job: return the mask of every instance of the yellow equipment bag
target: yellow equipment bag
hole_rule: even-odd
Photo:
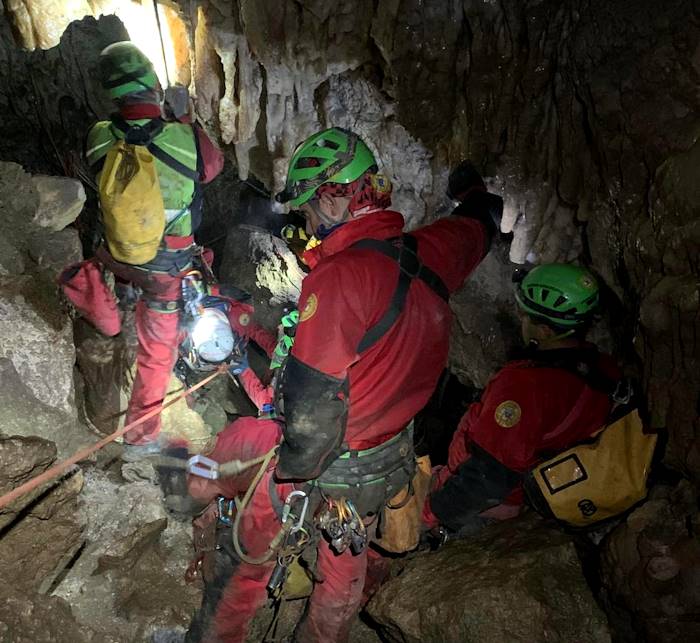
[[[657,440],[657,434],[645,433],[637,409],[601,429],[589,442],[577,445],[540,464],[526,475],[525,488],[535,508],[541,513],[553,516],[565,523],[578,528],[590,526],[622,513],[646,497],[648,476]]]
[[[416,458],[416,469],[412,483],[402,490],[388,502],[384,510],[380,527],[381,535],[375,541],[382,549],[394,553],[403,553],[415,549],[419,543],[423,506],[430,488],[431,474],[431,463],[429,455]]]
[[[120,139],[107,153],[99,181],[99,195],[105,230],[105,234],[110,253],[117,261],[137,265],[147,263],[155,258],[164,233],[166,220],[164,206],[154,157],[145,146],[131,145]]]

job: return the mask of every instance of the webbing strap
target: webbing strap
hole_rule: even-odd
[[[201,183],[200,160],[200,155],[197,135],[193,127],[192,132],[195,139],[198,169],[193,170],[182,163],[159,147],[153,142],[156,136],[162,132],[164,125],[163,121],[159,119],[153,119],[144,125],[132,125],[120,116],[112,116],[112,123],[125,134],[125,141],[130,144],[145,146],[153,156],[171,169],[191,180],[196,184]]]
[[[398,262],[399,266],[398,282],[387,310],[377,323],[368,330],[358,344],[357,352],[361,353],[367,350],[383,337],[395,323],[403,310],[412,280],[416,278],[420,279],[447,303],[449,299],[449,291],[440,277],[420,261],[417,252],[417,239],[411,235],[404,234],[401,246],[395,245],[392,240],[364,239],[353,244],[353,248],[374,250]]]

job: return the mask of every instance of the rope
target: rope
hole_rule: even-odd
[[[77,452],[72,456],[56,464],[41,474],[33,478],[0,497],[0,510],[17,499],[49,481],[60,476],[70,467],[94,453],[135,427],[143,423],[162,412],[162,410],[172,405],[184,397],[207,384],[219,375],[228,369],[228,365],[224,364],[212,374],[195,385],[184,391],[164,404],[159,408],[155,408],[133,422],[124,426],[96,443]]]
[[[244,553],[241,547],[239,537],[239,530],[241,517],[247,507],[253,494],[264,474],[270,462],[278,450],[276,445],[266,454],[259,469],[248,488],[242,501],[236,502],[237,508],[236,515],[232,529],[232,541],[236,553],[244,562],[254,565],[260,565],[268,561],[272,556],[286,534],[287,527],[284,523],[277,534],[268,545],[267,551],[258,558],[253,558]]]
[[[159,34],[162,53],[164,68],[166,76],[167,85],[170,86],[170,80],[169,76],[163,35],[161,25],[158,7],[158,0],[153,0],[154,10]]]

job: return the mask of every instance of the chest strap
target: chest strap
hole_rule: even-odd
[[[374,250],[398,262],[399,266],[399,273],[397,285],[392,296],[389,306],[383,316],[365,334],[358,344],[357,352],[361,353],[367,350],[383,337],[395,323],[403,310],[405,306],[406,299],[413,279],[418,278],[431,288],[443,301],[448,302],[449,298],[449,291],[440,277],[433,271],[422,263],[417,253],[417,240],[413,235],[404,234],[401,238],[401,245],[396,245],[397,239],[384,240],[374,239],[363,239],[354,244],[353,248]]]

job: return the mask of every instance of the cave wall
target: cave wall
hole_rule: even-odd
[[[642,379],[653,426],[671,429],[667,461],[687,472],[700,474],[700,349],[698,345],[700,216],[697,182],[700,60],[698,0],[643,1],[566,0],[482,1],[361,0],[340,2],[256,0],[183,0],[177,4],[188,35],[191,87],[200,119],[217,133],[242,178],[252,175],[279,189],[289,156],[297,142],[319,128],[333,124],[352,127],[368,140],[395,185],[395,203],[413,226],[444,211],[444,185],[449,166],[466,155],[474,159],[507,204],[501,231],[513,234],[512,243],[495,252],[453,303],[458,315],[451,363],[463,378],[481,385],[503,359],[512,335],[512,307],[507,281],[510,260],[515,263],[579,259],[597,269],[609,290],[608,327],[616,350]],[[106,32],[92,40],[71,40],[74,29],[94,29],[95,21],[72,26],[55,49],[30,53],[17,51],[23,33],[40,33],[39,17],[28,18],[33,28],[17,28],[16,13],[5,13],[0,52],[0,103],[11,116],[3,125],[0,158],[29,164],[67,153],[80,159],[78,142],[92,117],[104,114],[91,69]],[[70,171],[64,161],[52,164],[55,172]],[[47,142],[47,121],[56,133]],[[116,39],[118,28],[104,18]]]
[[[672,0],[660,6],[653,1],[539,0],[516,2],[385,0],[328,4],[319,0],[284,3],[202,0],[197,11],[205,26],[197,30],[201,50],[211,43],[224,69],[219,88],[206,73],[208,104],[217,107],[224,142],[234,144],[241,174],[251,172],[279,189],[293,145],[317,129],[331,124],[353,127],[371,143],[398,188],[395,203],[413,225],[441,210],[446,168],[462,157],[474,158],[506,201],[502,231],[514,233],[508,256],[515,263],[581,259],[597,270],[610,290],[608,322],[617,350],[643,380],[653,426],[670,429],[669,463],[700,474],[700,351],[697,334],[700,313],[698,254],[700,222],[697,174],[699,119],[700,42],[699,3],[692,0]],[[478,383],[503,359],[509,335],[509,293],[501,279],[504,262],[491,259],[455,302],[459,317],[453,361],[462,375]],[[474,302],[484,298],[492,301],[493,312],[484,319]],[[194,88],[200,99],[200,74],[195,74]]]

